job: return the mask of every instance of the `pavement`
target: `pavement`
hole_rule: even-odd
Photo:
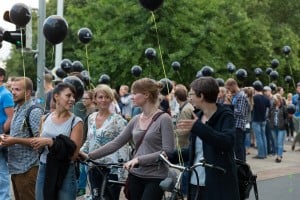
[[[257,179],[259,198],[261,200],[277,200],[281,199],[288,200],[300,200],[300,145],[296,146],[296,151],[291,151],[291,142],[285,142],[283,157],[281,163],[275,163],[276,156],[271,155],[264,159],[257,159],[253,158],[257,153],[257,149],[253,148],[250,148],[250,154],[246,156],[247,162],[250,166],[254,174],[257,174]],[[255,200],[253,191],[251,191],[249,200]],[[121,192],[120,200],[124,200],[126,199]],[[86,198],[78,197],[77,200],[83,200]]]
[[[258,181],[270,179],[283,176],[295,174],[300,173],[300,146],[296,146],[296,151],[292,151],[291,148],[291,142],[285,142],[284,149],[286,152],[283,153],[282,163],[277,163],[275,162],[276,156],[269,156],[265,159],[254,159],[253,157],[257,154],[257,150],[254,148],[250,148],[250,155],[247,155],[247,162],[250,166],[253,172],[253,173],[257,174],[257,179]]]

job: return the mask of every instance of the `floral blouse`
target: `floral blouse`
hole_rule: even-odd
[[[121,133],[123,129],[125,129],[127,122],[121,115],[115,113],[111,113],[108,118],[104,121],[101,127],[97,129],[96,126],[96,118],[99,112],[95,112],[91,114],[90,115],[88,119],[88,125],[87,138],[85,142],[81,148],[81,151],[88,153],[93,151],[103,146],[107,143],[111,141]],[[129,160],[129,145],[126,145],[114,153],[102,158],[96,161],[106,163],[117,163],[119,159],[123,159],[123,161],[125,161]]]

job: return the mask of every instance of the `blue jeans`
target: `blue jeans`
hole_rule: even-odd
[[[80,173],[78,181],[78,189],[85,189],[87,184],[87,176],[86,167],[85,165],[80,163],[79,165],[80,169]]]
[[[284,140],[285,138],[286,130],[271,129],[274,140],[275,148],[275,153],[280,157],[282,157],[283,152]]]
[[[245,146],[246,148],[250,148],[251,144],[251,129],[250,128],[246,128],[245,135]]]
[[[62,185],[62,186],[59,191],[58,196],[58,200],[74,200],[76,199],[77,189],[77,184],[75,168],[74,164],[70,164],[70,166],[67,173]],[[39,200],[43,200],[44,198],[43,193],[45,178],[46,164],[42,163],[40,163],[37,177],[35,193],[36,193],[36,199]]]
[[[269,126],[270,122],[268,120],[266,123],[266,133],[267,149],[267,153],[270,154],[275,154],[275,150],[276,152],[275,148],[274,137],[272,135],[270,125]]]
[[[9,173],[7,163],[7,148],[1,148],[0,153],[0,199],[3,200],[10,200],[10,186]]]
[[[257,146],[258,151],[258,155],[257,156],[261,158],[266,158],[267,154],[267,144],[266,137],[265,133],[266,121],[262,121],[264,122],[252,122],[252,127],[255,134]]]

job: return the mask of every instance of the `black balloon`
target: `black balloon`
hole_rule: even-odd
[[[178,71],[179,70],[181,66],[179,62],[178,61],[174,61],[174,63],[173,61],[171,65],[174,71]]]
[[[236,72],[236,76],[238,80],[243,81],[247,78],[247,71],[244,69],[238,69]]]
[[[218,84],[219,87],[223,87],[225,84],[224,79],[220,78],[216,78],[216,80]]]
[[[276,87],[277,88],[276,84],[272,82],[272,83],[269,84],[269,86],[273,92],[276,91]]]
[[[91,81],[91,79],[88,71],[86,70],[84,70],[79,73],[82,75],[84,83],[86,84],[84,85],[89,85]]]
[[[272,80],[277,80],[279,76],[278,72],[274,70],[269,74],[269,75]]]
[[[271,66],[274,70],[275,69],[279,66],[279,61],[277,59],[273,59],[271,62]]]
[[[171,80],[164,78],[160,80],[161,85],[162,83],[162,88],[160,92],[161,94],[165,96],[169,94],[172,90],[173,88]]]
[[[142,72],[142,68],[140,66],[136,65],[134,65],[131,69],[131,74],[136,77],[140,76]]]
[[[201,72],[202,70],[202,75],[206,77],[207,76],[212,76],[214,72],[214,69],[212,67],[208,66],[204,66],[203,68],[202,66]]]
[[[284,46],[282,50],[285,55],[289,55],[291,51],[291,47],[289,46]]]
[[[67,35],[68,31],[68,25],[65,19],[60,16],[56,15],[51,15],[53,16],[49,16],[44,22],[43,27],[43,33],[45,37],[50,43],[54,45],[60,43],[64,40]]]
[[[272,68],[268,67],[266,70],[266,74],[269,75],[270,75],[270,73],[274,70]]]
[[[257,75],[257,77],[261,75],[263,71],[262,70],[261,68],[255,68],[254,72],[256,77]]]
[[[76,76],[69,76],[63,79],[63,81],[64,83],[68,83],[74,86],[74,87],[76,91],[75,95],[74,96],[76,102],[80,100],[82,97],[84,93],[84,85],[81,79]]]
[[[145,8],[150,10],[153,11],[160,7],[162,5],[163,1],[164,0],[139,0],[141,5]]]
[[[263,89],[263,85],[261,81],[257,80],[252,83],[254,84],[252,84],[254,89],[258,91],[262,91]]]
[[[151,60],[155,58],[156,56],[156,50],[153,48],[147,48],[145,51],[145,55],[147,58],[147,59]]]
[[[11,21],[12,22],[16,25],[21,27],[25,27],[27,24],[31,19],[31,14],[30,10],[28,6],[22,3],[17,3],[13,5],[13,6],[9,12],[9,17]]]
[[[67,73],[62,69],[61,68],[57,68],[55,72],[56,76],[62,79],[66,77],[67,77]]]
[[[196,75],[196,79],[197,78],[203,77],[202,70],[199,70]]]
[[[83,28],[79,29],[78,33],[78,37],[81,42],[85,44],[89,43],[91,41],[92,37],[92,33],[90,29],[86,28]]]
[[[291,83],[293,79],[292,78],[291,76],[287,75],[285,78],[285,82],[287,83]]]
[[[296,111],[295,105],[294,104],[291,104],[287,105],[287,110],[288,114],[294,114]]]
[[[82,63],[79,61],[74,61],[72,64],[72,71],[70,72],[79,72],[83,71],[83,67],[84,68]]]
[[[233,63],[229,62],[227,65],[227,68],[228,72],[233,73],[236,69],[235,65]]]
[[[106,74],[102,74],[99,79],[98,82],[100,84],[110,84],[110,77]]]
[[[73,71],[72,67],[72,63],[71,60],[67,59],[63,59],[60,64],[61,69],[65,71],[67,73],[69,73]]]

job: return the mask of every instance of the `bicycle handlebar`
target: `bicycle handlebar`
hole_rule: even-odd
[[[123,164],[124,164],[123,162],[115,163],[100,163],[96,161],[91,159],[88,159],[84,161],[78,161],[81,163],[85,165],[89,165],[89,163],[92,163],[92,165],[96,166],[109,168],[110,167],[119,168],[123,168]]]
[[[166,158],[163,154],[160,154],[160,159],[164,161],[169,167],[177,169],[181,171],[185,171],[183,170],[189,171],[193,171],[196,167],[200,166],[212,168],[222,172],[224,175],[226,172],[227,171],[223,168],[218,166],[214,166],[216,165],[206,163],[205,161],[199,162],[190,167],[186,167],[178,165],[173,164],[168,160]]]

